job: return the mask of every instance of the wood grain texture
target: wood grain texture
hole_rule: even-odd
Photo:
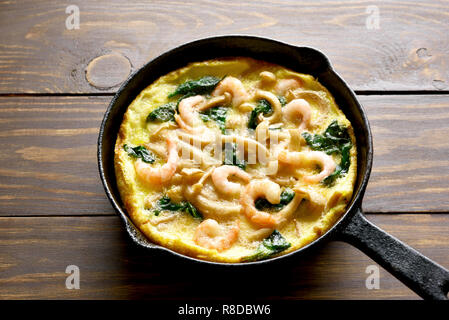
[[[419,299],[414,293],[381,268],[379,290],[368,290],[365,286],[367,266],[376,264],[356,249],[344,243],[330,242],[290,266],[277,266],[273,269],[264,268],[249,273],[244,270],[240,272],[220,272],[220,278],[212,267],[202,268],[188,264],[165,254],[160,255],[137,248],[128,238],[118,217],[24,217],[18,218],[0,218],[0,298],[5,299],[68,299],[72,298],[95,299],[168,299],[172,298],[197,299],[214,297],[231,299],[237,297],[269,299],[279,297],[289,299]],[[370,220],[444,266],[449,267],[447,235],[449,231],[449,214],[434,215],[369,215]],[[67,265],[77,265],[80,269],[80,290],[65,289],[66,270]],[[277,275],[267,277],[267,273]]]
[[[99,178],[96,160],[96,145],[99,126],[110,97],[0,97],[0,142],[3,147],[0,151],[0,215],[95,215],[114,214],[106,198]],[[373,170],[363,205],[366,212],[449,212],[449,157],[449,96],[430,96],[361,96],[360,100],[367,110],[374,136],[375,157]]]
[[[0,161],[3,165],[0,169],[0,197],[1,215],[31,215],[36,214],[47,215],[62,214],[66,215],[103,214],[112,213],[101,185],[96,160],[96,142],[101,121],[110,97],[57,97],[53,98],[41,97],[27,97],[25,98],[0,98],[0,140],[4,148],[0,153]]]
[[[365,106],[373,134],[374,146],[374,158],[373,169],[363,204],[364,209],[369,212],[404,212],[449,211],[449,96],[423,96],[406,95],[402,96],[370,96],[360,97],[361,103]]]
[[[80,28],[72,30],[66,28],[66,19],[70,16],[65,11],[68,3],[50,0],[40,1],[38,6],[34,1],[12,1],[0,1],[0,23],[4,31],[0,36],[0,93],[75,93],[114,92],[125,77],[159,54],[185,42],[214,35],[235,34],[245,34],[269,37],[293,44],[317,47],[329,55],[337,71],[357,90],[448,90],[449,85],[448,47],[449,41],[448,25],[449,3],[445,1],[416,0],[400,1],[281,1],[269,0],[247,1],[218,1],[202,0],[194,1],[160,0],[148,2],[134,1],[76,1],[80,11]],[[379,29],[368,29],[367,24],[376,12],[369,8],[374,4],[379,11]]]

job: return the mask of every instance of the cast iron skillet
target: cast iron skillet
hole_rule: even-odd
[[[204,39],[183,45],[161,55],[147,64],[131,76],[120,88],[109,105],[100,129],[98,143],[98,161],[100,174],[107,196],[125,224],[127,230],[134,242],[148,249],[166,251],[183,258],[204,264],[233,266],[242,268],[249,265],[263,265],[292,256],[304,255],[309,250],[328,240],[340,240],[350,243],[365,253],[422,297],[428,299],[447,299],[447,292],[449,288],[449,272],[444,268],[369,222],[362,213],[361,204],[372,166],[373,153],[372,136],[365,112],[357,100],[354,93],[332,68],[326,56],[317,50],[309,47],[297,47],[269,39],[246,36],[223,36]],[[346,212],[330,230],[310,244],[291,253],[267,260],[247,263],[225,264],[205,261],[185,256],[150,242],[134,225],[127,216],[120,199],[114,171],[114,147],[118,130],[127,107],[142,90],[158,78],[193,61],[201,61],[225,56],[247,56],[285,66],[299,72],[314,75],[332,93],[341,109],[352,123],[357,140],[358,170],[353,197]]]

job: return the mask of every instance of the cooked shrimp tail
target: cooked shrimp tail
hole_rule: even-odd
[[[150,184],[156,185],[160,185],[168,183],[176,172],[177,166],[179,159],[177,147],[176,143],[171,138],[167,138],[166,140],[168,152],[168,157],[166,163],[159,167],[153,166],[149,164],[144,162],[139,158],[135,163],[135,169],[137,174],[140,179]]]
[[[230,93],[232,97],[232,104],[237,107],[249,98],[249,94],[247,92],[245,88],[240,80],[234,77],[228,76],[220,82],[212,93],[213,96],[218,96],[222,95],[226,92]]]
[[[178,106],[179,116],[177,113],[175,116],[175,120],[182,129],[191,133],[197,133],[204,130],[204,126],[200,120],[198,112],[197,107],[204,102],[204,98],[200,95],[189,97],[182,100],[181,101]]]
[[[241,179],[245,182],[249,182],[251,176],[247,173],[241,169],[236,166],[224,165],[217,168],[215,168],[212,174],[212,180],[216,188],[221,192],[225,194],[231,195],[240,193],[241,185],[237,183],[228,181],[228,177],[232,175],[236,176]]]
[[[306,100],[302,99],[294,99],[285,106],[282,111],[285,118],[290,121],[295,122],[300,118],[301,122],[298,128],[301,131],[309,127],[311,118],[311,109],[309,104]]]
[[[301,83],[299,79],[281,79],[279,80],[278,80],[275,86],[275,90],[278,95],[284,96],[288,91],[292,91],[301,87]]]
[[[197,228],[194,235],[194,242],[200,246],[210,249],[214,249],[220,252],[230,248],[238,239],[240,229],[239,220],[226,232],[223,227],[220,226],[216,220],[212,219],[207,219],[202,222]]]
[[[266,227],[271,228],[275,226],[277,222],[274,216],[267,212],[258,210],[255,206],[255,201],[260,197],[265,197],[270,203],[275,204],[280,203],[281,190],[279,185],[272,181],[267,179],[260,180],[252,180],[241,194],[240,203],[241,203],[243,212],[249,220],[261,227]]]
[[[294,152],[283,151],[279,153],[278,160],[282,162],[298,166],[303,166],[305,162],[313,162],[319,164],[321,167],[321,172],[317,174],[303,177],[304,181],[314,183],[321,181],[326,177],[330,175],[336,168],[336,164],[333,158],[325,153],[321,151]]]

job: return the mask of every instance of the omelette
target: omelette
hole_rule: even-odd
[[[179,253],[204,260],[229,263],[248,262],[271,258],[294,251],[310,243],[325,233],[342,215],[352,197],[357,167],[356,141],[351,124],[339,108],[329,91],[312,76],[296,72],[279,65],[244,57],[229,57],[193,63],[160,77],[143,90],[129,106],[123,118],[116,141],[114,162],[117,184],[123,204],[133,222],[149,240]]]

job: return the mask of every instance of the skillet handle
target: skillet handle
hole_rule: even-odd
[[[424,299],[441,300],[448,300],[447,294],[449,287],[449,271],[421,254],[412,248],[371,223],[364,216],[360,207],[355,214],[344,228],[340,230],[339,235],[336,239],[344,241],[353,245],[362,251]]]

